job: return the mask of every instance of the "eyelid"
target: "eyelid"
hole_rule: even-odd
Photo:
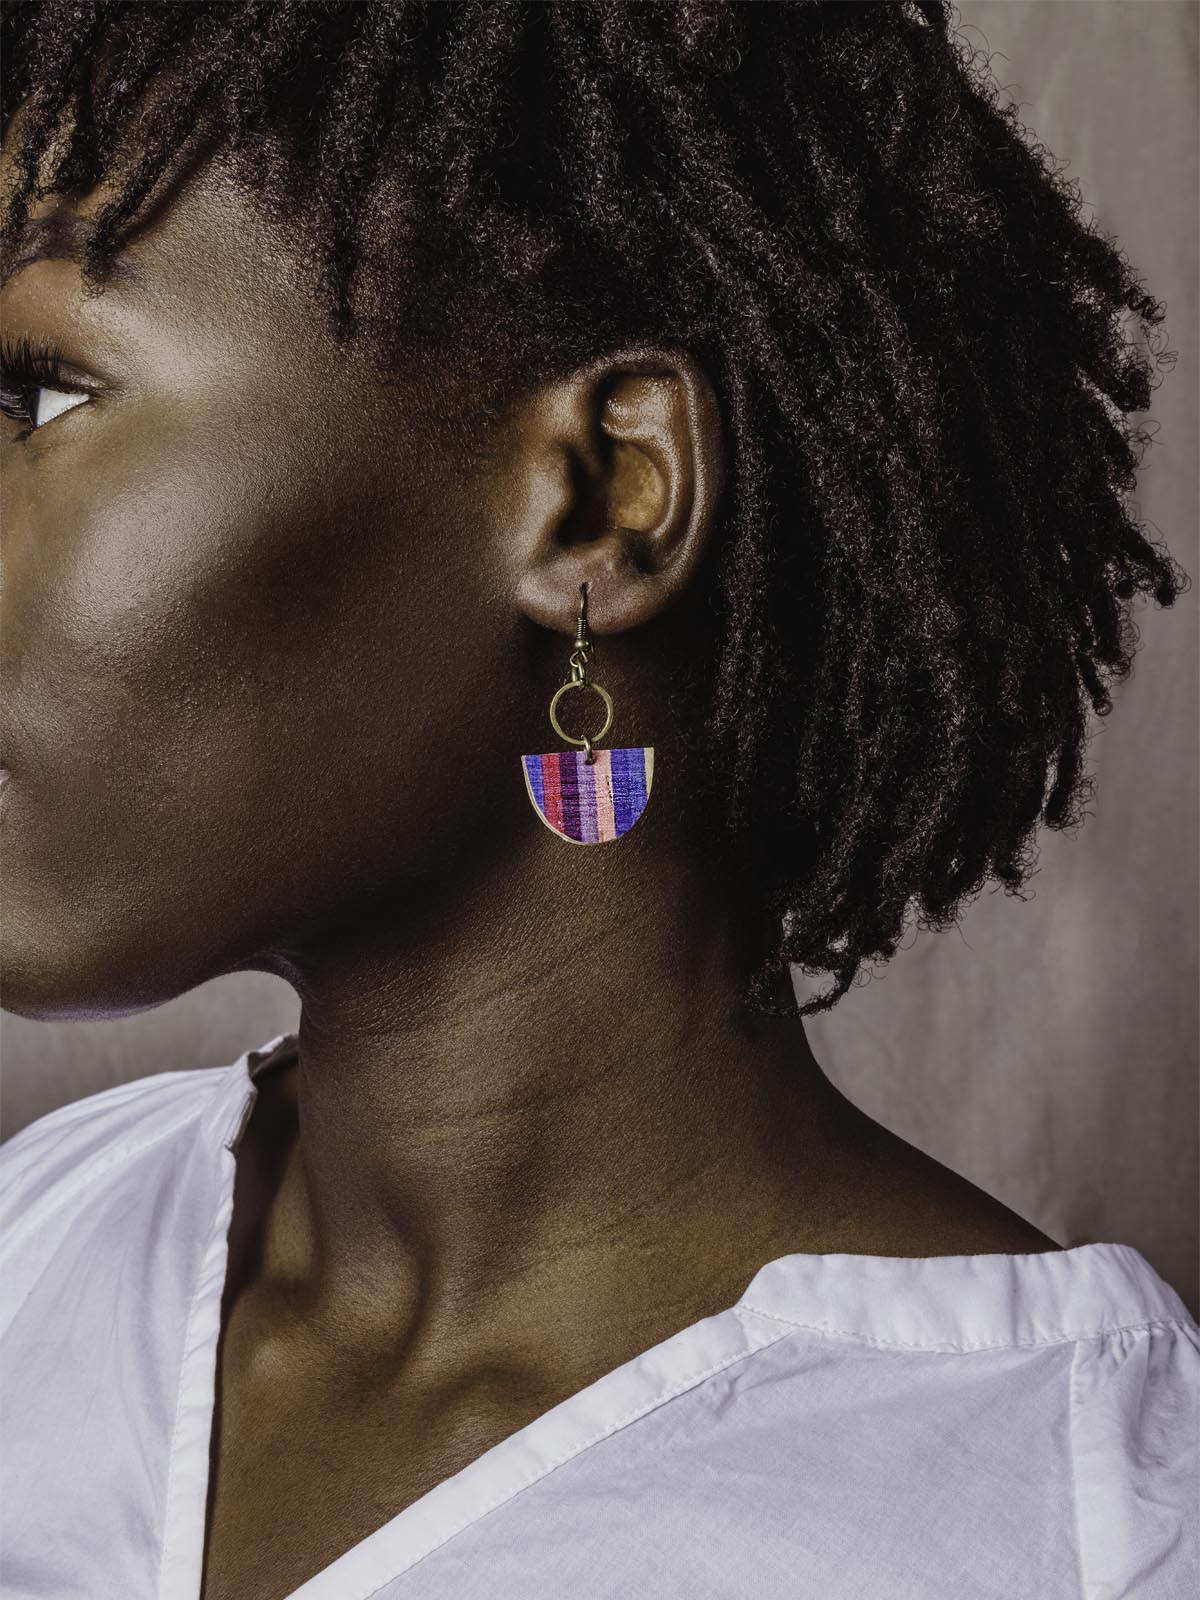
[[[13,341],[6,335],[0,337],[0,367],[2,374],[0,385],[0,408],[10,421],[26,424],[24,432],[17,436],[21,441],[41,431],[65,411],[79,409],[70,405],[43,421],[35,422],[24,402],[25,396],[32,391],[44,389],[57,393],[94,398],[100,391],[93,381],[81,377],[63,361],[61,340],[52,340],[44,336],[36,341],[26,334]]]
[[[91,381],[64,358],[62,340],[42,336],[35,340],[25,333],[14,339],[5,334],[0,334],[0,364],[8,374],[15,371],[22,375],[35,376],[39,382],[62,384],[83,390],[90,387]]]

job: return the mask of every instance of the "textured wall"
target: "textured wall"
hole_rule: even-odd
[[[1167,303],[1166,332],[1179,360],[1152,398],[1150,414],[1160,427],[1145,457],[1136,505],[1192,577],[1195,587],[1166,612],[1138,599],[1141,652],[1088,750],[1097,792],[1075,838],[1043,830],[1032,899],[1022,903],[991,887],[967,911],[957,932],[909,936],[907,949],[809,1029],[814,1051],[842,1089],[879,1120],[1012,1206],[1065,1245],[1113,1239],[1137,1246],[1196,1311],[1200,1293],[1197,1265],[1198,880],[1197,876],[1197,424],[1197,6],[1165,0],[965,0],[959,6],[966,38],[992,55],[992,69],[1025,123],[1077,180],[1102,232],[1116,237],[1150,289]]]
[[[1167,334],[1180,359],[1152,401],[1159,432],[1147,454],[1137,506],[1197,582],[1171,612],[1139,604],[1143,642],[1134,673],[1090,746],[1097,787],[1092,813],[1074,839],[1045,832],[1028,902],[988,890],[969,908],[958,931],[915,937],[887,968],[809,1026],[815,1053],[845,1092],[881,1121],[1003,1200],[1066,1245],[1114,1239],[1136,1245],[1197,1311],[1200,1298],[1197,1264],[1197,596],[1200,592],[1197,522],[1197,6],[1187,0],[965,0],[959,10],[968,40],[992,54],[995,75],[1020,107],[1021,121],[1067,165],[1106,234],[1115,234],[1152,291],[1168,303]],[[36,1023],[6,1015],[0,1028],[5,1135],[54,1106],[122,1080],[170,1068],[220,1064],[297,1022],[298,1004],[286,985],[262,975],[216,980],[149,1014],[110,1022]]]

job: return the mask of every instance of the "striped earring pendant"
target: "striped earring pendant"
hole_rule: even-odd
[[[581,585],[575,642],[570,660],[571,676],[556,692],[550,704],[551,727],[568,743],[582,748],[521,756],[522,768],[529,798],[540,820],[558,836],[577,844],[597,844],[619,839],[631,829],[645,810],[653,783],[654,747],[595,750],[594,743],[605,735],[613,720],[613,703],[607,691],[587,677],[588,658],[592,647],[586,624],[586,582]],[[607,710],[604,724],[596,735],[579,739],[567,734],[558,721],[557,710],[561,696],[575,689],[592,689],[601,696]]]
[[[537,815],[551,830],[568,841],[583,844],[605,843],[621,837],[633,827],[646,807],[653,779],[654,751],[652,747],[594,750],[594,763],[589,765],[584,750],[570,750],[522,756],[528,793]]]

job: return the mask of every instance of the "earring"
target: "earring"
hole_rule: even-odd
[[[654,766],[654,747],[595,750],[594,744],[606,734],[613,720],[613,701],[605,689],[586,675],[592,644],[587,628],[587,583],[581,584],[574,648],[570,657],[571,677],[557,689],[550,703],[549,716],[554,731],[567,743],[583,748],[521,756],[527,792],[538,817],[556,834],[572,843],[591,844],[613,841],[625,835],[641,817],[650,796]],[[566,733],[557,719],[558,702],[570,690],[591,689],[598,693],[606,707],[605,722],[593,737],[576,738]]]

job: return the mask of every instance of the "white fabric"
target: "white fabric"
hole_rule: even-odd
[[[1127,1600],[1195,1600],[1200,1593],[1200,1330],[1178,1297],[1132,1246],[1099,1242],[1060,1252],[914,1258],[791,1254],[763,1264],[736,1305],[695,1323],[612,1371],[482,1454],[294,1591],[294,1600],[731,1600]],[[159,1073],[55,1109],[0,1147],[0,1518],[0,1593],[9,1600],[196,1600],[200,1582],[217,1341],[238,1140],[258,1091],[251,1076],[295,1049],[295,1034],[283,1034],[224,1068]]]

